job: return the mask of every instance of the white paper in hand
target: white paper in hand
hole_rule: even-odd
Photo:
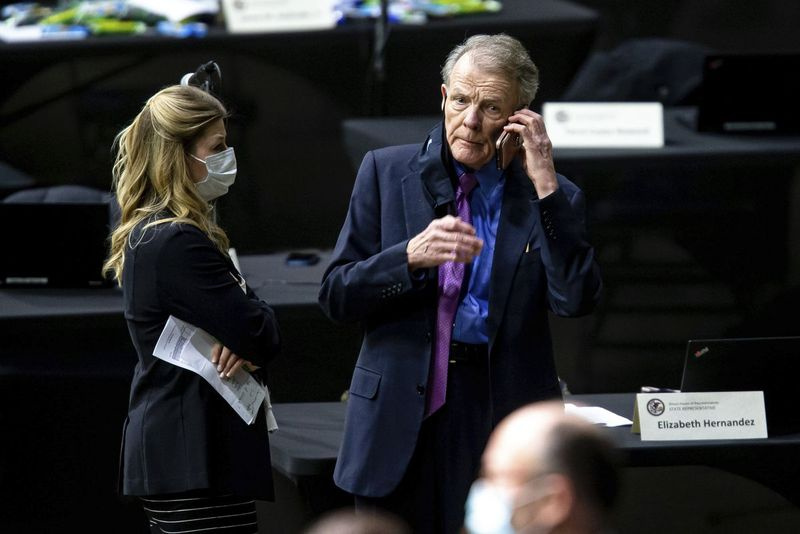
[[[271,410],[267,388],[263,386],[248,373],[242,370],[223,380],[211,362],[212,349],[217,340],[205,331],[177,318],[170,316],[159,338],[154,351],[154,356],[167,362],[196,373],[205,379],[231,406],[248,425],[255,421],[260,405],[264,403],[267,414],[268,430],[273,431],[278,428]]]

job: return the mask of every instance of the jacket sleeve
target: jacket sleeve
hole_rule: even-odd
[[[396,307],[398,303],[419,292],[425,285],[428,279],[427,273],[412,277],[408,267],[407,245],[408,239],[385,245],[383,224],[388,224],[386,212],[393,209],[381,205],[381,199],[386,195],[381,195],[374,153],[370,151],[365,157],[357,175],[350,201],[347,215],[332,255],[331,261],[323,276],[319,296],[320,306],[330,319],[340,322],[362,321],[376,314],[383,313]],[[393,220],[391,224],[404,224],[404,220]],[[400,198],[394,198],[394,202],[401,202]]]
[[[206,331],[239,356],[259,366],[263,366],[277,354],[280,348],[280,339],[277,321],[273,310],[250,291],[246,295],[239,283],[241,279],[229,266],[220,252],[200,230],[190,225],[182,225],[164,243],[157,255],[157,274],[159,299],[164,310],[174,316]]]
[[[602,289],[602,281],[599,268],[596,262],[594,249],[588,242],[585,235],[585,198],[583,192],[574,186],[568,188],[563,186],[539,201],[540,225],[543,234],[542,259],[547,277],[547,295],[550,309],[559,316],[580,316],[591,312],[598,303]]]

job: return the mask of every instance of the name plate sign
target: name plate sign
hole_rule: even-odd
[[[632,103],[607,103],[550,102],[543,104],[542,113],[552,145],[556,148],[657,148],[664,146],[663,106],[660,102]]]
[[[326,29],[335,27],[337,18],[333,0],[222,0],[222,6],[227,30],[231,33],[282,32]]]
[[[767,430],[763,391],[733,391],[727,392],[660,393],[637,394],[634,415],[634,432],[637,421],[642,440],[690,440],[767,438]]]

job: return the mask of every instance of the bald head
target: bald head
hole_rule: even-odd
[[[397,516],[388,512],[377,510],[373,510],[368,513],[357,514],[353,509],[344,508],[328,512],[312,523],[310,527],[305,530],[304,534],[411,534],[410,528]]]
[[[601,430],[580,417],[565,413],[563,402],[547,401],[522,407],[505,418],[497,427],[491,436],[483,455],[483,476],[487,481],[511,495],[519,495],[524,487],[528,493],[538,486],[553,485],[553,480],[559,480],[570,494],[568,510],[564,512],[565,521],[573,520],[576,515],[591,516],[593,522],[606,518],[616,497],[618,484],[617,465],[613,446]]]
[[[532,474],[543,471],[543,463],[546,459],[546,451],[553,428],[563,422],[583,426],[583,421],[565,414],[563,404],[559,402],[546,402],[520,408],[502,420],[491,435],[483,456],[483,470],[486,477],[494,480],[501,485],[514,484],[529,479]]]

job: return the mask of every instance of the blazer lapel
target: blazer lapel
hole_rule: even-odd
[[[534,201],[538,198],[532,184],[517,160],[513,163],[507,176],[498,228],[491,273],[488,323],[490,347],[492,345],[503,316],[516,268],[527,245],[536,221],[537,210]]]
[[[419,173],[411,172],[401,179],[406,229],[409,238],[413,237],[422,232],[435,217],[435,201],[428,195],[419,179]]]
[[[409,237],[413,237],[425,229],[434,218],[443,216],[451,210],[454,205],[455,194],[452,182],[443,158],[442,127],[440,123],[429,132],[428,138],[417,155],[410,163],[410,172],[401,179],[407,232]]]

